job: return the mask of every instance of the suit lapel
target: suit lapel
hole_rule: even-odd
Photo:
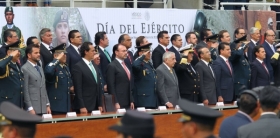
[[[187,68],[189,72],[190,72],[192,77],[195,79],[197,74],[192,70],[191,65],[190,63],[188,66],[187,64]]]
[[[81,66],[83,67],[81,67],[85,72],[85,74],[90,74],[91,77],[90,78],[95,82],[96,82],[92,72],[90,68],[88,66],[84,61],[85,60],[81,60]],[[96,75],[98,73],[96,69]]]
[[[80,57],[80,55],[75,49],[73,45],[70,45],[70,49],[71,48],[73,53],[76,57]]]
[[[215,80],[214,76],[213,76],[214,70],[213,73],[212,73],[211,69],[201,60],[199,62],[201,62],[205,69],[205,67],[209,74],[210,73],[211,77]],[[212,68],[212,67],[211,67]],[[213,69],[212,70],[213,70]],[[215,74],[214,75],[215,75]]]
[[[220,60],[220,61],[224,65],[221,67],[226,68],[226,69],[229,75],[233,76],[232,75],[229,68],[225,61],[224,61],[224,59],[222,59],[221,57],[218,57],[218,60]],[[232,68],[231,65],[230,66]],[[231,64],[229,63],[229,64]],[[228,61],[229,62],[229,61]]]
[[[261,72],[263,72],[269,77],[270,77],[268,73],[269,73],[268,70],[266,70],[264,66],[257,60],[254,61],[260,66],[263,71]],[[263,60],[263,62],[264,62],[264,61]]]
[[[128,76],[127,76],[126,71],[124,70],[124,67],[119,63],[119,61],[116,59],[113,62],[115,62],[116,65],[117,66],[117,68],[120,68],[120,70],[122,70],[123,73],[125,74],[127,77],[126,78],[129,80]],[[131,71],[130,71],[130,78],[131,78]],[[127,67],[129,71],[130,69]],[[127,66],[127,65],[126,66]]]
[[[41,76],[34,66],[28,61],[25,63],[29,66],[26,67],[30,68],[28,70],[34,74],[37,78],[39,80],[41,80]],[[42,72],[41,71],[41,73],[42,73]],[[40,83],[41,85],[41,82]]]
[[[175,73],[173,69],[171,67],[173,74],[172,74],[168,68],[167,69],[166,65],[162,64],[162,65],[164,69],[165,71],[166,69],[166,72],[170,78],[172,80],[176,83],[174,84],[177,84],[176,79],[178,79],[174,76],[176,75],[172,75]]]

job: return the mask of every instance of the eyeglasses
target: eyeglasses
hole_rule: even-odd
[[[275,35],[266,35],[269,36],[275,37]]]

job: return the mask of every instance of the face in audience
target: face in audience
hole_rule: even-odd
[[[226,33],[223,33],[223,37],[221,39],[222,42],[230,43],[230,36],[228,32],[224,32]]]
[[[175,54],[171,54],[169,58],[166,58],[164,62],[168,67],[173,68],[176,62]]]
[[[220,51],[221,55],[225,57],[225,58],[229,58],[231,55],[231,50],[229,45],[225,45],[224,49],[221,49]]]
[[[100,63],[100,58],[99,54],[95,54],[93,58],[93,62],[97,65],[101,64]]]
[[[201,58],[202,59],[209,62],[211,58],[211,54],[208,48],[202,48],[201,51],[202,51]]]
[[[123,59],[127,58],[127,48],[125,46],[121,45],[120,46],[119,44],[118,49],[115,53],[117,58],[122,59],[120,60],[125,60]]]
[[[264,49],[265,48],[260,48],[258,52],[256,52],[256,57],[261,60],[265,59],[266,55],[266,53]]]
[[[197,38],[195,34],[191,34],[189,39],[187,41],[188,44],[191,44],[196,45],[197,43]]]
[[[52,42],[52,33],[50,32],[46,32],[42,37],[42,41],[47,44],[50,45]]]
[[[40,59],[40,49],[38,48],[33,47],[32,49],[32,53],[30,53],[32,54],[28,53],[28,60],[33,61],[35,63],[37,63]]]

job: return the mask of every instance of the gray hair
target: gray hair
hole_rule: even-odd
[[[162,59],[164,63],[165,59],[167,59],[171,58],[172,55],[176,55],[174,54],[176,53],[168,51],[164,53]]]
[[[50,32],[52,31],[48,28],[43,28],[39,33],[40,40],[42,41],[42,37],[44,36],[46,32]]]
[[[259,30],[259,29],[255,27],[251,27],[249,31],[250,35],[255,33],[255,31]]]

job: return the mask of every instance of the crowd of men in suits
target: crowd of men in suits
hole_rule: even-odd
[[[231,103],[236,100],[240,87],[244,86],[248,89],[260,86],[265,86],[274,81],[277,87],[280,83],[278,71],[280,67],[278,63],[280,49],[278,44],[275,48],[275,33],[271,30],[267,30],[264,35],[265,41],[260,46],[260,32],[258,28],[252,27],[249,31],[252,40],[248,41],[245,29],[237,28],[234,34],[234,38],[232,42],[229,32],[225,30],[220,31],[219,34],[214,34],[207,28],[200,33],[201,39],[196,32],[190,32],[185,35],[187,45],[183,47],[182,38],[179,34],[175,34],[170,37],[167,31],[160,31],[157,36],[159,45],[151,52],[151,43],[143,36],[139,36],[136,40],[136,46],[138,50],[135,54],[128,50],[132,46],[131,37],[127,34],[121,35],[118,40],[118,44],[114,45],[111,56],[106,48],[110,44],[106,32],[96,32],[94,43],[88,42],[83,42],[81,34],[77,29],[69,32],[68,37],[70,45],[63,44],[51,48],[52,36],[51,29],[43,28],[39,34],[40,38],[32,37],[27,39],[27,47],[22,50],[26,53],[19,52],[19,41],[15,30],[7,29],[4,33],[4,42],[0,50],[0,102],[9,101],[33,114],[42,114],[46,113],[59,114],[64,114],[72,110],[81,113],[87,113],[94,110],[107,111],[114,111],[121,108],[131,109],[142,107],[154,109],[161,105],[171,108],[176,106],[180,98],[206,105],[216,104],[218,102]],[[173,45],[168,49],[170,41]],[[73,99],[71,103],[71,94]]]

